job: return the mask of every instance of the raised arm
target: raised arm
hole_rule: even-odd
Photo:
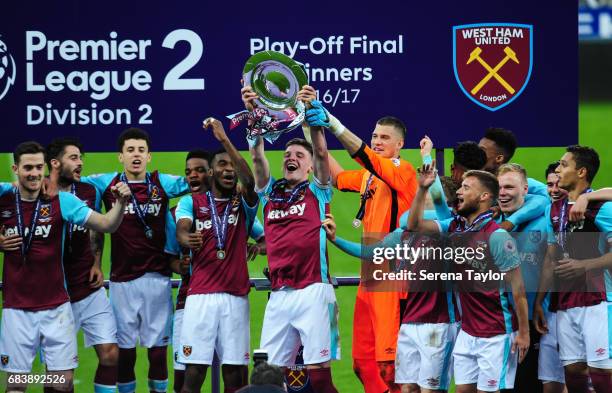
[[[440,228],[435,221],[428,220],[424,220],[425,196],[430,186],[434,183],[437,172],[435,169],[435,160],[430,164],[424,164],[419,170],[419,186],[410,210],[411,212],[408,218],[407,231],[435,233],[440,232]]]
[[[263,142],[263,138],[258,136],[254,139],[246,138],[249,145],[249,151],[251,155],[254,168],[254,173],[255,185],[257,189],[264,189],[270,180],[270,170],[269,163],[265,155]],[[246,109],[250,111],[254,110],[255,104],[254,100],[259,97],[252,89],[250,86],[246,86],[241,89],[242,99]]]
[[[111,191],[116,200],[116,202],[112,208],[104,215],[96,212],[92,210],[91,214],[84,226],[94,231],[105,233],[111,233],[116,231],[120,225],[123,219],[125,209],[131,197],[131,193],[128,185],[122,182],[118,182],[117,184],[111,187]]]
[[[436,210],[437,219],[444,220],[452,217],[452,211],[448,206],[447,202],[439,175],[436,173],[436,178],[428,193],[431,195],[435,210]],[[425,135],[420,142],[420,151],[423,164],[432,164],[433,161],[431,156],[431,152],[433,148],[433,143],[429,137]]]
[[[225,149],[232,160],[239,180],[243,187],[241,189],[248,204],[252,206],[258,201],[258,197],[254,189],[255,185],[254,175],[246,161],[240,154],[228,137],[220,121],[211,117],[206,119],[203,124],[203,129],[212,129],[213,134]]]
[[[297,99],[303,101],[308,109],[306,113],[307,122],[310,128],[310,134],[312,142],[313,152],[314,175],[321,185],[329,185],[330,173],[327,146],[323,128],[318,122],[311,123],[309,113],[318,113],[311,108],[322,108],[321,103],[316,100],[316,91],[312,86],[304,85],[297,95]]]

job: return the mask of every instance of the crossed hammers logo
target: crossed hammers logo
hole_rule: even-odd
[[[495,78],[510,94],[514,94],[515,90],[505,79],[498,74],[499,70],[510,60],[511,60],[518,64],[519,62],[515,52],[507,45],[504,49],[505,57],[493,68],[484,60],[480,56],[483,50],[479,47],[477,47],[471,52],[466,64],[469,64],[476,60],[489,72],[471,91],[471,95],[476,95],[488,82],[491,78]]]
[[[296,376],[296,371],[291,370],[293,371],[290,371],[289,375],[292,379],[289,383],[290,386],[295,387],[300,387],[304,386],[304,383],[303,379],[305,375],[304,371],[300,370]]]

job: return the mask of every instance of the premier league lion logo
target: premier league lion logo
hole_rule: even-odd
[[[10,86],[14,84],[15,78],[16,69],[14,60],[12,56],[8,51],[7,45],[0,39],[0,100],[4,97],[9,90]]]

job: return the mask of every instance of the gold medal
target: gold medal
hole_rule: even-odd
[[[359,228],[361,225],[361,220],[360,220],[356,218],[355,218],[352,223],[352,226],[355,228]]]

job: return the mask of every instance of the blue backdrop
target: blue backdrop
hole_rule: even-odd
[[[459,140],[479,139],[486,127],[499,126],[514,130],[522,146],[560,146],[578,142],[577,106],[577,10],[575,2],[532,1],[520,0],[491,2],[486,0],[409,2],[379,0],[364,6],[354,2],[317,1],[276,3],[258,2],[211,2],[124,1],[84,2],[75,0],[62,2],[11,2],[4,4],[0,19],[0,104],[3,140],[1,151],[11,151],[17,143],[31,138],[44,143],[59,135],[76,135],[82,139],[87,151],[114,151],[117,134],[131,124],[151,132],[155,151],[189,150],[201,137],[201,121],[208,116],[222,117],[242,109],[239,91],[242,67],[250,54],[267,48],[282,51],[308,66],[311,82],[329,110],[367,141],[376,120],[385,115],[396,115],[408,125],[407,147],[417,147],[420,136],[427,132],[439,146],[451,147]],[[532,70],[523,92],[508,105],[494,112],[476,104],[463,93],[453,71],[453,26],[482,23],[503,23],[533,25]],[[340,147],[332,136],[329,147]],[[244,149],[244,138],[233,138]],[[281,148],[284,137],[272,147]],[[498,61],[488,60],[492,68]]]

